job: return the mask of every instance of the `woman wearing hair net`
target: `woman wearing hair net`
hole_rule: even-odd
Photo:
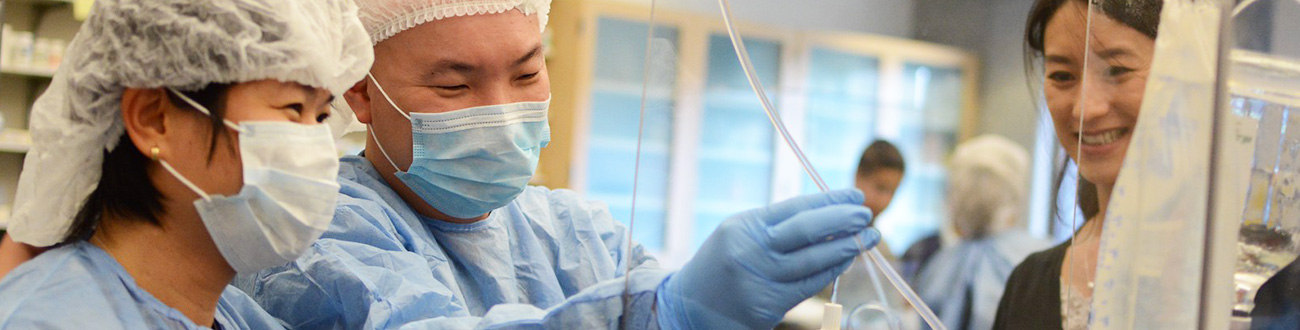
[[[10,233],[16,241],[51,249],[14,269],[0,284],[0,329],[276,329],[284,326],[229,283],[236,273],[256,271],[296,259],[328,227],[337,195],[337,155],[329,126],[321,124],[330,114],[329,101],[361,78],[373,59],[354,5],[344,0],[99,0],[70,47],[70,56],[32,112],[33,147],[24,164]]]
[[[949,225],[946,237],[955,236],[957,241],[943,248],[925,266],[918,276],[916,287],[918,293],[950,329],[990,329],[1007,279],[1013,268],[1032,252],[1049,247],[1049,243],[1031,236],[1018,228],[1023,222],[1027,198],[1029,163],[1028,153],[1017,144],[1000,136],[984,135],[967,141],[957,147],[950,161],[950,181],[948,189]]]
[[[549,0],[359,0],[360,16],[372,39],[376,60],[369,77],[344,94],[359,121],[368,125],[368,142],[363,156],[347,156],[341,161],[339,206],[328,232],[300,259],[235,281],[269,311],[295,328],[387,329],[391,328],[712,329],[772,328],[792,306],[821,290],[847,267],[860,248],[851,236],[858,235],[871,248],[880,235],[868,227],[870,216],[860,192],[849,190],[808,196],[735,215],[716,230],[681,272],[663,270],[637,245],[629,243],[629,231],[615,220],[603,204],[586,202],[570,191],[526,186],[537,165],[539,150],[549,142],[547,114],[551,89],[542,52],[542,35],[550,5]]]

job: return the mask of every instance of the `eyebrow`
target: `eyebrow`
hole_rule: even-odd
[[[542,45],[538,44],[530,51],[525,55],[518,59],[514,64],[516,66],[522,65],[536,57],[542,55]]]
[[[452,60],[443,59],[434,63],[431,72],[436,73],[449,70],[457,72],[462,74],[466,74],[475,71],[475,66],[464,62],[460,62]]]
[[[468,74],[477,70],[477,67],[468,63],[445,59],[435,62],[432,72],[436,73],[447,70],[454,71],[461,74]],[[543,46],[539,44],[535,46],[527,53],[514,61],[513,66],[519,66],[539,56],[543,53]]]
[[[295,84],[299,90],[303,92],[305,99],[311,100],[317,93],[317,89],[313,87],[308,86],[299,84]],[[326,103],[331,103],[335,100],[335,96],[331,94],[328,94],[328,98],[326,99]]]
[[[1122,57],[1133,56],[1134,52],[1126,48],[1110,48],[1097,53],[1097,55],[1103,59],[1112,59]],[[1070,57],[1062,55],[1045,55],[1045,62],[1049,63],[1066,64],[1072,64],[1073,62]]]
[[[1073,63],[1072,59],[1066,56],[1060,55],[1046,55],[1045,58],[1045,62],[1050,63],[1065,64],[1069,64]]]
[[[1097,54],[1104,59],[1108,59],[1133,55],[1133,52],[1125,48],[1112,48],[1101,51]]]

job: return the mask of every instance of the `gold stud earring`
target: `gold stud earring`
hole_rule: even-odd
[[[151,154],[151,158],[154,162],[159,160],[160,148],[156,147],[152,147],[150,150]]]

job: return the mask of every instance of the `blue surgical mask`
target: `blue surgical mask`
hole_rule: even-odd
[[[396,172],[396,176],[428,204],[448,216],[464,219],[474,218],[506,205],[521,193],[535,172],[541,149],[549,143],[550,137],[547,115],[550,101],[513,103],[469,108],[441,113],[408,113],[396,105],[374,78],[369,77],[391,106],[412,123],[412,161],[408,170]],[[373,130],[369,131],[383,155],[395,169],[400,169],[387,154]]]

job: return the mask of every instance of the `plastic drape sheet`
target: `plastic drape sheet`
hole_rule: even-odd
[[[1090,325],[1092,329],[1194,329],[1199,321],[1199,299],[1201,290],[1212,122],[1215,96],[1220,9],[1215,1],[1167,0],[1164,4],[1154,58],[1135,132],[1112,195],[1100,244]]]

